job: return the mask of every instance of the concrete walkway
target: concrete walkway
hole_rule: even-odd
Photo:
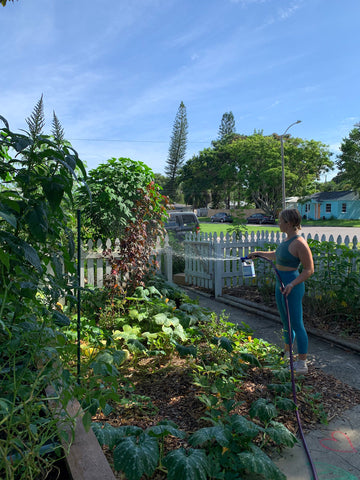
[[[305,436],[317,473],[319,480],[360,480],[360,404],[354,408],[346,411],[327,425],[321,425],[315,430]],[[309,334],[309,361],[315,363],[327,373],[333,375],[347,384],[360,390],[360,354],[347,349],[341,348]],[[247,312],[236,306],[226,304],[227,300],[216,300],[211,297],[202,295],[186,287],[186,292],[190,297],[199,299],[200,305],[220,314],[224,311],[229,315],[229,320],[235,323],[244,322],[252,328],[255,336],[277,345],[282,346],[282,333],[280,323],[262,316],[260,312],[256,314]],[[273,459],[286,476],[288,480],[312,480],[313,478],[301,441],[294,448],[284,450],[279,457]]]

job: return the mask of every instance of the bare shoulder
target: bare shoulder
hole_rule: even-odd
[[[298,257],[302,254],[307,253],[311,250],[310,249],[307,242],[302,236],[298,236],[295,241],[292,242],[289,247],[289,252]]]
[[[294,246],[298,255],[311,252],[310,248],[306,240],[301,236],[299,236],[294,243],[295,244]]]

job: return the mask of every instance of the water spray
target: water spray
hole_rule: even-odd
[[[260,258],[270,263],[279,281],[284,298],[288,325],[290,356],[290,368],[293,400],[296,406],[295,412],[301,440],[307,457],[308,459],[313,476],[313,480],[319,480],[309,449],[306,442],[299,413],[299,410],[297,400],[295,378],[292,349],[292,332],[290,316],[287,296],[284,293],[285,286],[275,265],[272,261],[265,257],[256,253],[257,258]],[[256,277],[253,261],[247,257],[241,257],[244,277]]]

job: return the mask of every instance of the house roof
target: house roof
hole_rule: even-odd
[[[356,192],[349,190],[345,191],[338,191],[324,192],[320,192],[313,194],[306,198],[316,201],[320,202],[325,201],[334,201],[339,200],[344,201],[359,200],[359,196]]]

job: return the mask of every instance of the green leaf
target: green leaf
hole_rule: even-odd
[[[217,345],[225,350],[230,353],[232,352],[234,343],[229,339],[225,337],[216,337],[216,336],[212,338],[211,341],[213,344]]]
[[[0,240],[7,244],[7,245],[16,256],[22,255],[21,256],[41,273],[42,269],[40,259],[36,251],[33,247],[23,240],[6,231],[0,231]]]
[[[104,424],[97,422],[93,422],[91,426],[98,441],[101,446],[107,445],[111,449],[118,445],[124,437],[129,436],[137,436],[142,434],[143,430],[139,427],[133,426],[131,425],[118,427],[114,427],[106,423]]]
[[[163,460],[163,463],[168,470],[168,480],[182,480],[186,479],[197,480],[207,480],[210,470],[210,464],[205,452],[202,450],[198,450],[190,449],[186,451],[183,447],[179,449],[171,451]]]
[[[168,318],[167,314],[163,313],[158,313],[160,314],[156,314],[153,318],[153,321],[158,325],[166,325],[168,320]]]
[[[67,316],[62,313],[58,311],[54,311],[52,315],[52,318],[55,324],[60,327],[67,326],[69,326],[71,322],[70,323],[70,319]]]
[[[184,357],[188,355],[191,355],[196,358],[197,354],[197,348],[194,346],[193,345],[189,346],[184,346],[177,343],[175,343],[176,350],[177,350],[180,356],[180,357]]]
[[[265,433],[273,440],[278,444],[285,445],[292,448],[297,441],[296,436],[291,433],[282,423],[271,421],[271,427],[265,428]]]
[[[261,475],[264,479],[269,480],[286,480],[286,477],[272,461],[261,449],[251,444],[251,452],[242,452],[237,455],[241,465],[244,471],[254,474]]]
[[[273,391],[279,394],[288,394],[292,392],[292,386],[291,382],[286,382],[288,383],[274,384],[268,384],[267,387],[270,391]]]
[[[90,412],[88,411],[86,411],[83,416],[82,418],[82,422],[84,426],[86,432],[88,432],[90,430],[91,426],[91,421],[92,417]]]
[[[7,253],[2,250],[0,250],[0,261],[9,271],[10,265],[10,257]]]
[[[15,216],[11,213],[8,212],[3,209],[1,209],[0,212],[0,217],[1,217],[8,223],[12,226],[12,227],[17,228],[17,220]]]
[[[50,178],[45,179],[42,184],[43,190],[48,201],[51,207],[55,209],[59,206],[63,198],[67,181],[67,179],[60,175],[55,176]]]
[[[259,399],[252,403],[250,408],[249,413],[252,418],[255,417],[259,418],[261,421],[266,422],[270,421],[272,418],[276,417],[278,413],[276,408],[274,404],[267,400],[263,398],[259,398]]]
[[[38,204],[31,208],[26,216],[26,220],[28,224],[30,230],[35,239],[41,242],[45,242],[48,229],[48,222],[46,212],[42,203]]]
[[[228,447],[232,439],[231,431],[228,427],[221,425],[217,425],[215,426],[202,428],[198,430],[191,435],[189,439],[189,443],[194,446],[203,445],[207,442],[215,441],[223,447]]]
[[[297,407],[293,400],[286,398],[279,397],[277,398],[276,399],[276,407],[281,410],[287,411],[296,410]]]
[[[126,476],[127,480],[139,480],[144,475],[151,476],[155,470],[159,460],[159,450],[158,443],[156,439],[145,434],[142,434],[138,437],[131,436],[133,437],[124,438],[115,449],[113,454],[115,470],[124,472]]]
[[[164,437],[168,435],[171,435],[175,437],[183,439],[186,437],[186,433],[183,431],[179,430],[177,425],[170,421],[165,420],[160,422],[155,426],[149,428],[145,431],[151,436],[158,437]]]
[[[236,434],[240,436],[241,441],[247,443],[256,437],[263,429],[257,425],[253,422],[248,420],[244,417],[240,415],[232,415],[230,418],[230,422],[231,426]]]
[[[261,366],[261,364],[257,358],[252,354],[245,352],[240,352],[240,355],[241,359],[250,364],[256,366],[260,368]]]
[[[133,348],[137,350],[144,351],[148,350],[147,349],[139,340],[130,338],[132,339],[130,339],[127,340],[127,344]]]

